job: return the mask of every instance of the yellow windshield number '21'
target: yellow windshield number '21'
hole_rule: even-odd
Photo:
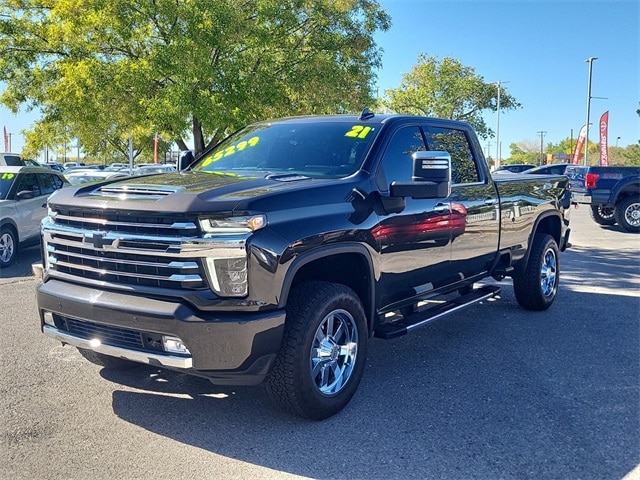
[[[344,135],[347,137],[364,139],[368,135],[372,128],[368,126],[359,125],[355,125]]]

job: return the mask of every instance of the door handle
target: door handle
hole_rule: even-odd
[[[449,212],[449,205],[447,204],[437,204],[433,209],[434,212],[440,214]]]

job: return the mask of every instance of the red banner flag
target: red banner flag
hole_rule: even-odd
[[[587,125],[584,125],[580,131],[577,141],[575,149],[573,155],[571,163],[576,165],[580,163],[581,151],[585,141],[587,130]]]
[[[608,122],[609,112],[607,111],[603,113],[600,119],[600,160],[599,162],[600,166],[608,166],[608,140],[607,142],[608,134]]]
[[[5,152],[9,152],[9,137],[6,128],[6,126],[4,126],[4,150]]]

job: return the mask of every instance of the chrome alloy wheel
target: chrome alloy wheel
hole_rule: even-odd
[[[628,205],[624,212],[624,216],[629,225],[636,227],[640,227],[640,202],[635,202]]]
[[[549,297],[553,295],[555,291],[557,279],[557,261],[556,254],[553,249],[549,248],[544,253],[541,269],[541,289],[544,296]]]
[[[320,393],[329,396],[335,395],[341,391],[348,381],[352,373],[357,360],[358,334],[356,323],[351,314],[344,310],[333,310],[321,322],[315,334],[310,354],[310,373],[314,384]]]
[[[15,247],[13,238],[11,234],[5,231],[0,237],[0,262],[5,263],[9,262],[12,258],[14,254]]]

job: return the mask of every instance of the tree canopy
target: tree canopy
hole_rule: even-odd
[[[15,112],[20,108],[37,109],[43,114],[26,137],[29,145],[37,148],[78,138],[86,152],[127,151],[127,137],[132,133],[135,145],[151,145],[154,132],[186,149],[185,138],[193,136],[196,152],[250,121],[286,115],[357,111],[371,102],[376,68],[380,66],[381,54],[372,36],[376,31],[389,29],[390,19],[374,0],[5,0],[0,5],[0,80],[7,84],[0,101]]]
[[[481,138],[493,137],[493,132],[486,124],[482,116],[484,110],[497,111],[498,84],[494,83],[485,83],[483,77],[475,73],[474,68],[465,66],[457,60],[447,57],[440,60],[435,56],[421,54],[410,72],[403,75],[400,87],[386,91],[388,108],[398,113],[415,114],[439,117],[465,121],[471,124]],[[500,111],[519,108],[520,104],[508,93],[504,87],[500,85]]]

